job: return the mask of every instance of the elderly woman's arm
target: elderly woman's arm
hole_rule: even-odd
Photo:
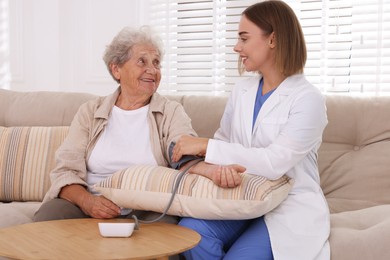
[[[84,213],[94,218],[112,218],[117,217],[120,213],[120,208],[115,204],[111,201],[102,196],[96,196],[87,191],[85,187],[81,185],[77,184],[73,184],[63,187],[61,190],[59,197],[67,200],[78,206]]]
[[[86,174],[86,157],[91,125],[96,107],[97,101],[91,101],[81,106],[72,123],[67,137],[56,153],[56,168],[52,171],[51,176],[52,185],[45,198],[47,200],[58,197],[67,200],[76,205],[86,214],[94,218],[112,218],[117,216],[121,213],[119,207],[104,197],[95,196],[87,190]]]

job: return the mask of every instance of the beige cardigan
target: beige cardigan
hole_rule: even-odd
[[[44,199],[44,202],[57,197],[62,188],[67,185],[76,184],[87,186],[86,180],[87,176],[87,161],[99,137],[106,125],[112,109],[120,93],[120,87],[112,94],[105,97],[101,97],[83,104],[75,116],[70,127],[68,135],[56,153],[56,167],[50,174],[52,184]],[[178,103],[174,101],[170,101],[156,92],[151,99],[148,114],[148,121],[150,128],[150,140],[152,147],[153,154],[158,164],[162,166],[168,166],[169,162],[169,145],[177,140],[180,136],[185,134],[196,135],[191,124],[191,120],[185,112],[183,107]]]

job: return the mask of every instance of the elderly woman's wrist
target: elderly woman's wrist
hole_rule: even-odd
[[[198,174],[202,172],[201,167],[202,169],[202,164],[205,162],[200,161],[190,168],[188,172],[194,174]]]

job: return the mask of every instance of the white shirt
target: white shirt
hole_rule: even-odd
[[[108,120],[107,124],[95,146],[87,163],[87,182],[90,187],[95,184],[110,176],[115,172],[135,164],[158,165],[152,152],[149,134],[150,132],[147,120],[147,115],[149,108],[149,104],[136,110],[123,110],[116,106],[113,107],[112,112]]]

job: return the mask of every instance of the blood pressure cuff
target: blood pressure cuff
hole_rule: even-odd
[[[175,169],[179,169],[185,164],[190,161],[201,158],[201,157],[196,156],[192,155],[186,155],[182,156],[180,160],[177,162],[172,162],[171,160],[173,152],[173,149],[176,143],[174,142],[172,142],[169,147],[169,163],[171,168]]]

